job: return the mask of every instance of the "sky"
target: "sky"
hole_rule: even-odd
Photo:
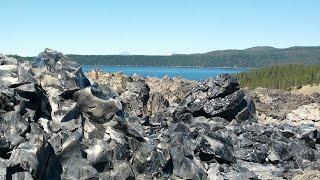
[[[17,54],[25,56],[35,56],[46,48],[51,48],[67,54],[134,54],[157,55],[168,55],[172,53],[186,54],[193,53],[201,53],[215,50],[230,49],[243,49],[255,46],[271,46],[282,48],[293,46],[320,46],[320,0],[314,0],[56,0],[52,1],[46,0],[0,0],[0,54]]]

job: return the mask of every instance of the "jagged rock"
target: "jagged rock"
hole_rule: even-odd
[[[94,87],[92,86],[78,91],[74,93],[73,98],[77,103],[76,104],[74,108],[70,113],[73,114],[72,117],[77,113],[81,113],[80,112],[86,116],[91,120],[98,123],[104,123],[110,121],[110,117],[111,119],[117,112],[122,110],[122,105],[119,99],[115,98],[110,98],[107,94],[103,94],[101,90],[98,90]],[[63,121],[66,121],[71,118],[64,118]]]
[[[299,108],[301,106],[317,103],[318,105],[320,102],[319,94],[316,93],[312,95],[306,95],[298,94],[281,90],[274,90],[262,88],[256,88],[258,89],[247,91],[254,99],[257,111],[258,119],[260,123],[269,124],[289,124],[297,126],[303,124],[313,123],[319,127],[320,127],[320,122],[313,122],[312,120],[308,120],[296,121],[295,119],[289,120],[287,118],[289,113],[298,109],[303,109],[303,107]],[[299,116],[293,115],[297,117]]]
[[[268,158],[268,162],[269,161],[272,163],[279,163],[281,161],[280,157],[274,150],[270,150],[270,151],[267,157]]]
[[[212,115],[210,116],[214,116],[225,113],[227,117],[228,114],[232,114],[231,116],[233,115],[237,113],[238,112],[232,112],[232,110],[237,110],[237,107],[241,105],[242,101],[245,96],[244,92],[240,91],[236,91],[234,94],[228,95],[225,97],[224,97],[213,99],[210,100],[205,103],[203,108],[206,113]],[[231,117],[228,119],[233,118]]]
[[[8,76],[12,74],[17,72],[18,68],[18,66],[16,65],[0,65],[0,76]]]
[[[89,78],[93,81],[99,84],[100,86],[112,88],[114,91],[121,95],[126,89],[126,87],[128,82],[132,82],[132,78],[120,72],[112,73],[107,73],[103,72],[98,69],[99,70],[95,70],[88,73],[87,76]]]
[[[316,103],[314,103],[310,104],[301,106],[287,115],[287,120],[291,122],[293,124],[311,124],[315,122],[320,122],[320,105]]]
[[[153,78],[154,77],[146,78],[145,81],[148,85],[150,88],[150,92],[158,92],[162,94],[164,98],[168,100],[171,103],[180,103],[180,101],[184,99],[192,90],[195,86],[196,82],[187,80],[180,78],[170,78],[166,76],[161,79]]]
[[[149,92],[150,90],[148,86],[145,82],[141,81],[137,82],[130,82],[127,84],[127,88],[125,92],[121,94],[121,98],[123,99],[126,104],[126,108],[129,113],[138,116],[142,116],[147,114],[147,104],[149,97]]]
[[[121,180],[125,179],[128,180],[135,179],[135,174],[133,172],[131,167],[128,163],[122,162],[123,163],[118,163],[114,165],[115,168],[111,171],[110,178],[111,179],[117,180]]]
[[[199,155],[202,161],[210,161],[215,158],[218,161],[231,162],[231,163],[236,161],[233,150],[232,145],[230,142],[222,137],[218,137],[217,135],[213,134],[209,134],[209,136],[202,136],[204,137],[199,136],[197,140],[197,144],[196,151],[199,152]]]
[[[15,88],[15,92],[22,98],[27,100],[21,100],[20,109],[20,114],[24,114],[26,113],[26,109],[29,109],[35,111],[34,120],[38,120],[40,118],[44,118],[51,119],[51,111],[52,111],[46,92],[40,85],[36,84],[25,84]]]
[[[209,81],[209,84],[201,84],[198,86],[203,87],[204,87],[208,85],[208,89],[207,94],[209,99],[213,98],[224,97],[235,92],[236,91],[240,89],[238,80],[235,78],[227,74],[223,74],[214,79],[211,81]]]
[[[17,148],[13,150],[9,160],[9,167],[19,168],[25,171],[30,172],[32,176],[36,179],[41,179],[39,178],[48,179],[60,179],[59,177],[61,173],[62,169],[59,165],[59,161],[54,152],[50,144],[46,142],[40,137],[37,142],[31,143],[27,142],[20,144]]]
[[[19,63],[18,72],[18,77],[19,83],[36,83],[36,80],[34,76],[34,73],[30,64],[28,63],[30,62],[24,62],[20,64]]]
[[[209,168],[207,172],[208,175],[208,179],[213,180],[223,180],[223,176],[220,173],[219,168],[219,164],[217,163],[210,163]]]
[[[60,81],[61,85],[66,89],[71,90],[71,89],[84,88],[90,85],[89,81],[83,73],[80,65],[76,63],[71,61],[65,56],[61,53],[50,49],[45,49],[35,60],[33,64],[34,70],[35,75],[39,77],[44,75],[42,74],[46,74],[48,76],[42,77],[42,81],[49,81],[54,78]],[[40,80],[41,83],[41,77]]]
[[[258,163],[246,162],[241,162],[241,166],[247,169],[257,175],[259,179],[269,179],[282,180],[284,175],[285,170],[280,168],[278,168],[274,166],[269,164],[267,165]]]
[[[162,93],[157,92],[155,93],[150,93],[149,98],[147,105],[148,110],[149,114],[150,115],[151,115],[157,112],[161,112],[165,110],[165,108],[169,106],[169,102],[165,99],[164,98],[161,94]]]
[[[59,156],[59,157],[61,164],[63,170],[61,176],[62,179],[84,179],[97,178],[98,174],[97,170],[87,163],[85,158],[84,157],[82,152],[81,147],[78,141],[74,139],[70,139],[63,144],[63,149]]]
[[[5,113],[1,118],[0,116],[0,148],[1,152],[0,153],[1,157],[5,157],[8,156],[8,152],[16,147],[25,141],[24,137],[27,132],[29,128],[29,123],[24,120],[18,112],[13,111]]]
[[[162,176],[163,171],[166,167],[170,160],[170,155],[168,150],[158,151],[155,145],[143,145],[139,147],[138,147],[137,151],[133,154],[132,163],[132,167],[135,175],[136,174],[149,174],[155,176]]]
[[[291,179],[294,180],[299,180],[314,179],[319,179],[320,177],[320,171],[318,170],[309,170],[302,172],[297,175],[296,175]]]
[[[15,100],[15,98],[11,96],[6,94],[7,93],[1,92],[0,93],[0,114],[4,112],[6,112],[14,110]]]
[[[240,122],[251,118],[255,118],[255,107],[252,99],[241,90],[239,90],[239,84],[237,80],[229,75],[219,75],[216,79],[212,79],[202,82],[198,83],[197,86],[189,96],[185,100],[180,103],[180,106],[186,106],[191,113],[195,116],[199,116],[200,115],[208,117],[222,117],[229,120],[235,119]]]
[[[3,89],[8,87],[9,85],[14,84],[18,82],[18,76],[17,71],[18,69],[17,62],[14,58],[10,58],[0,54],[0,88]]]
[[[96,139],[95,139],[91,146],[87,149],[85,151],[87,155],[87,159],[89,163],[99,171],[102,171],[106,169],[111,169],[113,154],[113,152],[110,146],[111,145],[109,142],[109,144],[102,140]]]
[[[0,81],[5,82],[0,85],[0,175],[1,179],[202,179],[291,179],[304,171],[318,170],[320,166],[320,132],[317,126],[312,124],[296,127],[291,124],[259,124],[255,115],[255,105],[252,98],[244,91],[240,89],[238,81],[228,74],[197,83],[181,79],[171,79],[167,77],[162,79],[146,78],[136,75],[130,77],[120,73],[96,74],[91,78],[106,83],[103,85],[91,84],[82,72],[80,65],[71,61],[61,53],[47,49],[37,57],[32,65],[26,62],[22,63],[9,60],[4,56],[0,56]],[[317,120],[305,113],[303,119]]]
[[[32,180],[34,179],[30,173],[28,172],[19,172],[12,174],[12,177],[11,175],[12,180],[22,180],[20,179],[27,180]]]
[[[0,65],[16,65],[17,64],[17,60],[14,58],[5,56],[2,54],[0,54]]]

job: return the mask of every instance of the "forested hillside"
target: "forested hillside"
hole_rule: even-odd
[[[262,87],[274,89],[292,89],[293,87],[297,87],[308,84],[320,84],[320,66],[304,65],[290,64],[288,65],[280,65],[258,69],[253,69],[247,72],[240,73],[236,75],[240,80],[241,86],[250,88],[251,89],[259,87]]]
[[[226,50],[214,51],[202,54],[185,54],[166,56],[156,56],[134,55],[67,55],[70,59],[84,65],[122,65],[145,66],[192,66],[215,67],[262,67],[283,64],[305,64],[320,65],[320,47],[294,47],[283,49],[279,49],[271,47],[255,47],[243,50]],[[29,60],[33,58],[28,57],[24,58],[15,56],[16,58]]]

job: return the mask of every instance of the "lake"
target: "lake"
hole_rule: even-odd
[[[200,80],[208,78],[217,76],[218,74],[225,73],[232,74],[242,72],[248,70],[248,68],[232,68],[210,67],[201,67],[197,68],[193,67],[165,67],[145,66],[141,67],[135,66],[99,66],[89,65],[85,65],[84,64],[83,69],[84,72],[88,72],[97,68],[105,72],[123,72],[123,73],[131,76],[135,73],[145,77],[149,76],[150,77],[156,77],[161,78],[166,75],[167,75],[172,78],[173,77],[180,77],[191,80]]]

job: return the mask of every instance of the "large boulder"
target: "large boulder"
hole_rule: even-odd
[[[211,79],[198,83],[196,88],[180,103],[180,106],[186,108],[179,108],[182,110],[191,113],[195,117],[199,116],[214,117],[221,117],[226,119],[230,121],[235,119],[239,122],[249,119],[255,119],[255,107],[253,101],[250,96],[241,90],[239,90],[239,84],[238,80],[227,74],[223,74],[214,79]]]
[[[131,114],[134,115],[141,117],[147,114],[147,105],[149,97],[149,93],[150,89],[148,85],[144,82],[142,81],[139,81],[135,82],[131,82],[127,83],[126,91],[121,94],[121,96],[120,96],[126,105],[126,111]]]
[[[93,86],[78,91],[74,93],[73,98],[76,102],[74,109],[70,111],[70,113],[74,113],[78,112],[81,113],[89,118],[89,119],[98,123],[104,123],[110,120],[117,112],[122,110],[122,105],[119,99],[115,98],[108,97],[108,94],[104,94],[101,90]],[[64,117],[63,121],[67,121],[69,117],[67,113],[67,116]],[[70,114],[70,116],[74,116],[76,114]]]
[[[32,66],[34,67],[34,71],[35,75],[39,78],[40,83],[49,83],[46,81],[56,81],[55,85],[59,85],[68,90],[80,88],[84,88],[90,85],[90,82],[82,72],[82,67],[78,64],[70,60],[65,56],[61,53],[50,49],[46,49],[37,56]]]
[[[35,142],[27,142],[20,144],[17,148],[13,150],[8,163],[8,168],[16,169],[18,172],[22,170],[28,172],[30,172],[32,176],[36,179],[60,179],[60,175],[62,171],[59,160],[54,152],[52,146],[48,142],[44,141],[42,137],[38,137],[40,138]],[[13,172],[8,171],[12,174],[16,171],[12,170]]]
[[[158,112],[162,112],[169,106],[169,102],[163,97],[161,93],[157,92],[153,92],[149,94],[149,99],[147,105],[148,113],[149,115],[153,115],[153,114]]]
[[[8,153],[20,144],[26,141],[25,136],[28,130],[29,126],[28,122],[17,112],[15,111],[11,111],[4,114],[0,118],[0,156],[2,157],[6,157],[10,155]]]

